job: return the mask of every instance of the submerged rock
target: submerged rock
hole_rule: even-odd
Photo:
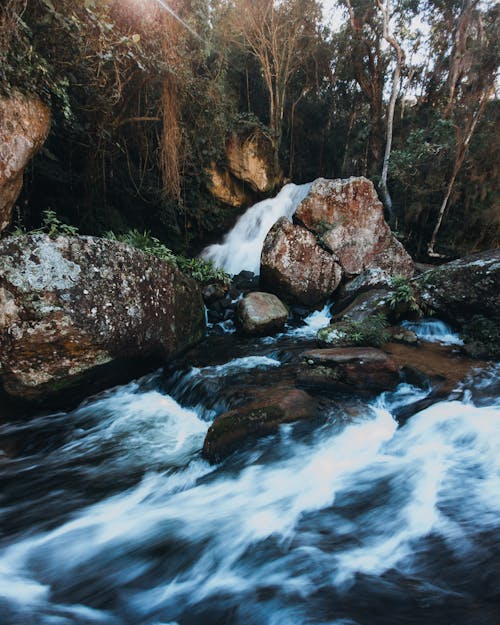
[[[500,249],[496,249],[466,257],[444,264],[423,274],[417,281],[421,299],[427,307],[438,313],[443,318],[453,323],[461,325],[476,315],[480,315],[486,318],[493,318],[499,315],[500,307]]]
[[[326,300],[338,286],[342,277],[342,271],[340,266],[332,255],[318,245],[314,234],[302,227],[293,225],[284,217],[277,221],[268,234],[265,240],[261,256],[261,285],[266,288],[276,293],[286,301],[292,303],[306,304],[312,306]]]
[[[45,235],[39,234],[8,238],[0,242],[0,370],[5,391],[12,396],[27,400],[40,400],[72,387],[83,380],[98,367],[125,358],[169,358],[201,338],[205,327],[203,301],[197,284],[174,267],[140,251],[118,242],[90,237],[59,237],[54,240]]]
[[[279,331],[283,329],[288,317],[288,308],[274,295],[269,293],[259,292],[253,292],[248,294],[239,302],[237,314],[239,323],[243,332],[250,335],[260,335],[271,334]]]
[[[302,356],[302,362],[298,377],[298,382],[307,388],[322,391],[335,391],[354,392],[362,394],[379,392],[395,388],[400,381],[399,370],[394,361],[385,353],[378,349],[367,347],[347,347],[343,348],[316,349],[305,352]]]
[[[208,430],[203,447],[203,456],[212,462],[218,462],[241,446],[247,439],[266,435],[277,431],[280,424],[311,418],[315,415],[316,401],[304,391],[294,388],[278,388],[264,390],[257,399],[251,403],[218,416]]]
[[[21,190],[23,182],[23,171],[30,160],[42,146],[48,135],[50,127],[50,110],[39,98],[27,96],[18,93],[9,97],[0,97],[0,232],[6,228],[10,222],[12,209]]]
[[[294,217],[307,228],[319,236],[324,246],[336,256],[346,276],[355,276],[370,268],[379,268],[391,275],[412,276],[414,272],[414,263],[402,245],[393,235],[383,216],[383,207],[378,197],[372,182],[364,177],[353,178],[330,180],[320,178],[314,181],[308,194],[299,206]]]

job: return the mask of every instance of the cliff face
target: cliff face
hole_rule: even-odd
[[[50,128],[50,110],[39,98],[25,96],[21,94],[15,94],[9,97],[0,97],[0,232],[10,224],[12,210],[23,185],[23,171],[30,160],[42,146],[48,135]]]

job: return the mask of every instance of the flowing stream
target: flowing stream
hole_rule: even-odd
[[[249,208],[240,218],[221,244],[215,244],[206,248],[201,255],[204,259],[213,261],[216,266],[224,268],[227,272],[234,275],[244,270],[250,271],[257,275],[260,271],[260,258],[263,245],[267,233],[280,217],[291,219],[301,201],[306,197],[312,183],[297,185],[291,183],[284,186],[275,198],[270,198],[262,201]]]
[[[300,625],[304,624],[367,625],[494,625],[500,622],[500,402],[497,398],[499,368],[478,372],[449,398],[398,423],[400,413],[430,392],[405,384],[368,402],[352,397],[322,399],[317,420],[283,426],[278,433],[256,441],[217,466],[210,466],[199,453],[213,416],[237,403],[247,385],[272,385],[285,374],[297,351],[311,346],[311,327],[328,317],[327,309],[311,316],[299,332],[295,328],[274,339],[243,339],[231,335],[210,338],[185,368],[157,373],[89,399],[74,411],[5,422],[0,426],[1,536],[0,547],[0,622],[4,625],[222,625]]]

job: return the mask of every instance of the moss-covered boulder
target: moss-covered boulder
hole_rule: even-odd
[[[124,244],[94,237],[59,237],[52,239],[42,234],[6,238],[0,242],[0,374],[4,389],[9,395],[26,400],[42,400],[80,384],[100,367],[120,360],[126,363],[133,359],[169,359],[201,338],[205,328],[203,300],[197,283],[169,264]]]

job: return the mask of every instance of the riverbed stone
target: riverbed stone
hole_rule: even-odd
[[[298,383],[308,389],[319,391],[332,391],[353,392],[361,394],[368,394],[377,393],[395,388],[399,382],[399,370],[392,358],[381,350],[369,347],[342,347],[310,350],[302,354],[302,361],[298,376]]]
[[[451,323],[461,325],[470,319],[476,314],[490,319],[498,316],[500,309],[500,249],[494,249],[446,263],[425,273],[416,280],[416,287],[425,306],[437,313],[443,318]]]
[[[173,266],[122,243],[93,237],[59,237],[52,239],[43,234],[7,238],[0,242],[0,370],[4,389],[11,396],[25,400],[40,401],[81,383],[101,366],[120,360],[155,358],[163,361],[172,357],[201,338],[205,328],[203,300],[198,285]]]
[[[31,159],[42,146],[48,135],[50,127],[50,109],[38,98],[17,93],[7,96],[0,96],[0,232],[9,225],[13,208],[23,185],[23,173],[26,166]]]
[[[292,224],[286,217],[282,217],[275,224],[269,232],[265,240],[261,256],[261,265],[260,282],[262,287],[275,293],[289,303],[295,303],[313,306],[326,301],[336,289],[342,279],[342,270],[335,257],[318,245],[315,235],[304,227]]]
[[[247,440],[276,432],[280,424],[312,418],[315,414],[316,402],[309,394],[300,389],[283,387],[263,390],[255,400],[248,404],[220,415],[215,420],[208,430],[203,447],[203,456],[212,462],[218,462],[243,445]]]
[[[256,336],[270,334],[283,330],[288,317],[288,309],[281,301],[278,297],[270,293],[262,292],[251,292],[241,299],[238,304],[237,316],[240,328],[243,333]]]
[[[295,219],[320,237],[323,245],[337,257],[346,277],[358,275],[370,268],[378,268],[392,275],[411,277],[414,273],[413,261],[402,245],[393,235],[383,216],[383,208],[372,182],[364,177],[352,177],[348,179],[339,179],[331,180],[320,178],[314,181],[308,194],[296,210]]]

